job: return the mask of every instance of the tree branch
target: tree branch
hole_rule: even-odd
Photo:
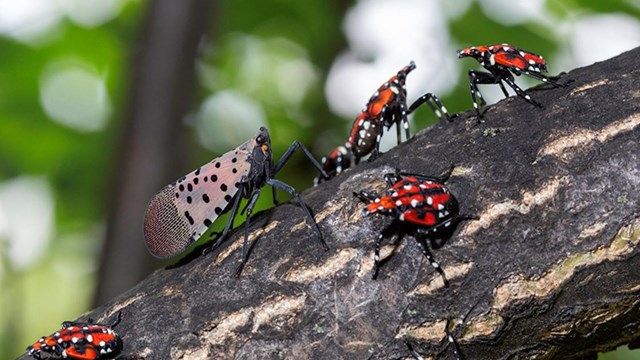
[[[206,256],[193,256],[172,268],[160,269],[126,293],[85,316],[103,320],[122,310],[122,321],[118,329],[125,343],[125,355],[153,359],[239,358],[244,359],[294,358],[325,359],[399,359],[410,355],[402,340],[410,342],[421,355],[447,359],[453,358],[443,332],[446,319],[451,319],[462,351],[468,359],[540,358],[545,359],[593,358],[595,354],[640,339],[640,151],[640,48],[610,60],[575,70],[561,78],[561,82],[572,81],[567,88],[529,90],[532,97],[546,106],[540,110],[513,96],[489,108],[481,125],[470,110],[451,123],[439,122],[371,162],[363,164],[303,194],[305,201],[313,208],[330,250],[323,252],[301,209],[291,202],[256,215],[250,239],[259,238],[240,279],[231,277],[240,259],[242,230],[233,234],[225,247]],[[384,191],[383,174],[396,168],[435,176],[453,164],[457,165],[448,185],[461,203],[461,212],[478,214],[481,220],[463,222],[435,255],[452,284],[446,289],[411,237],[402,240],[381,270],[378,280],[371,280],[373,243],[380,229],[391,220],[380,217],[361,218],[362,205],[351,193],[359,190]],[[393,251],[392,244],[383,248],[383,258]]]

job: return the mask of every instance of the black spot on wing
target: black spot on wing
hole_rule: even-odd
[[[190,225],[194,225],[194,223],[195,223],[193,218],[190,214],[189,211],[185,211],[184,214],[190,224]]]

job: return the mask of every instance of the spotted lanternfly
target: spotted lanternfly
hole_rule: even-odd
[[[123,343],[119,336],[113,329],[120,321],[120,313],[118,313],[118,318],[111,324],[107,325],[97,324],[93,324],[90,319],[88,323],[63,321],[61,330],[56,332],[51,335],[43,337],[37,342],[27,348],[27,354],[38,359],[61,359],[65,358],[82,360],[111,359],[118,355],[122,351]]]
[[[274,202],[276,188],[284,190],[295,197],[300,204],[325,250],[328,249],[319,228],[306,204],[293,187],[274,178],[296,150],[301,149],[315,167],[325,175],[321,166],[301,143],[294,141],[277,164],[273,165],[269,132],[262,126],[257,135],[241,145],[213,160],[164,188],[151,199],[146,212],[144,222],[144,234],[146,246],[153,255],[160,258],[172,257],[181,253],[197,240],[218,217],[230,210],[231,214],[225,228],[210,249],[216,249],[225,238],[232,225],[242,198],[248,199],[242,262],[237,275],[247,259],[248,233],[252,210],[260,194],[260,190],[266,183],[274,188]]]
[[[448,343],[451,345],[453,352],[455,360],[463,360],[464,358],[461,353],[457,342],[455,338],[448,328],[449,328],[450,321],[448,319],[445,326],[445,332]],[[405,341],[405,345],[406,345],[411,355],[417,360],[424,360],[424,357],[414,350],[409,342]]]
[[[408,230],[412,233],[421,249],[422,253],[441,276],[446,287],[450,286],[445,273],[435,260],[427,245],[427,237],[432,237],[453,228],[456,223],[462,220],[476,219],[472,215],[459,215],[459,207],[457,199],[450,192],[445,183],[451,174],[453,166],[446,173],[439,177],[434,177],[401,172],[397,170],[384,176],[388,189],[384,196],[376,196],[363,191],[353,194],[368,205],[363,209],[363,216],[379,213],[392,216],[395,220],[380,232],[375,245],[373,280],[378,276],[380,261],[380,249],[383,238],[392,230],[397,229],[400,224],[409,225],[405,232]]]
[[[502,83],[503,81],[513,89],[517,95],[536,107],[543,106],[534,100],[522,89],[515,82],[513,74],[518,76],[523,74],[556,87],[562,87],[567,86],[559,83],[541,73],[547,72],[547,66],[542,56],[527,51],[521,50],[509,44],[498,44],[488,46],[475,46],[458,51],[458,58],[471,57],[477,60],[488,72],[469,70],[470,92],[479,120],[482,116],[481,109],[487,104],[478,89],[478,84],[498,84],[506,97],[510,96]]]
[[[416,66],[412,60],[408,65],[404,67],[387,81],[381,85],[368,101],[364,108],[356,118],[352,126],[348,140],[342,145],[333,150],[330,155],[322,159],[323,168],[330,177],[334,177],[350,166],[358,164],[363,157],[370,155],[371,160],[379,154],[379,147],[384,129],[388,129],[395,124],[397,132],[397,143],[401,144],[401,129],[404,129],[406,139],[410,138],[408,115],[414,111],[421,105],[427,103],[439,118],[444,116],[451,121],[451,117],[447,110],[436,96],[430,93],[425,94],[419,98],[407,109],[406,77]],[[327,179],[319,176],[314,181],[315,186]]]

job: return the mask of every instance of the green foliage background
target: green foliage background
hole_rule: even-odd
[[[0,35],[0,182],[26,176],[44,179],[53,193],[55,221],[54,232],[42,255],[30,267],[16,268],[9,256],[7,234],[0,232],[0,358],[16,357],[41,336],[53,332],[63,320],[73,319],[89,309],[95,283],[97,262],[103,236],[109,185],[116,147],[118,130],[128,98],[132,64],[139,35],[140,23],[148,4],[142,1],[131,1],[126,4],[117,17],[97,27],[80,26],[65,17],[51,38],[36,44],[28,44]],[[293,140],[299,140],[314,150],[318,158],[345,139],[344,127],[354,118],[340,118],[330,113],[323,92],[324,80],[335,56],[348,45],[341,30],[344,15],[350,6],[337,2],[227,0],[218,2],[211,32],[212,41],[204,46],[198,66],[200,101],[219,91],[232,90],[260,102],[265,112],[272,135],[275,157],[279,156]],[[39,96],[42,73],[49,63],[66,58],[80,59],[94,67],[104,79],[113,110],[104,129],[93,132],[81,132],[50,120],[43,110]],[[311,63],[318,77],[299,104],[290,105],[275,93],[267,73],[251,86],[238,76],[238,67],[246,59],[246,39],[267,43],[267,53],[274,59],[303,59]],[[507,27],[486,16],[478,3],[473,3],[464,15],[449,24],[450,33],[457,43],[473,45],[494,42],[511,42],[545,55],[554,53],[565,44],[564,39],[544,35],[535,23]],[[576,13],[626,13],[640,20],[640,8],[627,1],[547,1],[546,6],[561,19]],[[451,81],[459,83],[450,94],[438,94],[452,113],[471,109],[465,72],[451,75]],[[301,190],[309,186],[314,175],[305,159],[296,157],[279,177]],[[188,171],[229,149],[228,145],[207,149],[197,145],[195,127]],[[605,354],[600,359],[640,359],[639,351]],[[270,196],[264,196],[260,203],[262,208],[270,206]],[[195,103],[193,113],[198,113],[200,105]],[[218,129],[223,133],[235,129]],[[380,74],[383,80],[391,74]],[[185,127],[194,125],[186,120]]]

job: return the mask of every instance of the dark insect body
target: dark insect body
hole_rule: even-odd
[[[272,185],[275,204],[275,188],[284,190],[296,198],[306,215],[309,222],[317,234],[324,249],[328,249],[318,226],[304,201],[292,186],[273,178],[279,172],[296,150],[301,149],[317,169],[326,176],[320,165],[302,144],[295,141],[275,165],[272,161],[272,153],[269,134],[266,128],[261,127],[257,135],[241,145],[215,159],[164,188],[151,199],[146,212],[144,222],[144,235],[147,248],[155,257],[164,258],[176,256],[185,250],[207,231],[209,226],[222,214],[232,211],[224,230],[208,250],[216,249],[224,240],[232,226],[242,198],[247,198],[245,231],[242,262],[236,273],[237,276],[248,259],[248,233],[252,211],[264,185]]]
[[[478,61],[488,72],[469,70],[468,74],[470,83],[470,90],[473,103],[479,119],[482,117],[481,108],[485,106],[486,102],[479,91],[478,84],[498,84],[506,97],[510,96],[503,84],[503,81],[513,89],[517,95],[536,107],[543,106],[534,100],[522,89],[515,82],[514,75],[518,76],[523,74],[556,87],[563,87],[567,85],[557,83],[554,79],[541,74],[547,71],[547,66],[543,56],[519,49],[509,44],[497,44],[486,46],[475,46],[458,51],[458,58],[471,57]]]
[[[394,221],[380,232],[375,245],[373,280],[377,277],[380,265],[380,250],[382,241],[391,230],[395,230],[400,223],[408,225],[423,253],[432,266],[441,276],[446,287],[448,287],[449,283],[443,270],[435,260],[429,249],[426,238],[439,234],[453,228],[457,222],[476,218],[472,215],[459,215],[459,207],[457,199],[450,192],[445,183],[451,174],[453,167],[440,177],[435,177],[399,172],[386,174],[384,178],[389,188],[383,196],[376,196],[363,191],[353,194],[368,205],[363,209],[363,216],[379,213],[393,217]]]
[[[112,359],[122,351],[123,343],[120,337],[113,329],[120,321],[120,312],[116,321],[109,325],[93,324],[90,319],[88,323],[74,322],[63,322],[61,330],[56,332],[51,335],[43,337],[37,342],[27,348],[27,354],[38,359],[61,359],[65,358],[83,360]]]
[[[323,157],[321,162],[324,170],[330,178],[340,174],[343,170],[358,164],[363,157],[370,155],[371,160],[380,154],[379,146],[385,128],[388,129],[395,124],[397,132],[397,143],[401,143],[401,133],[404,128],[405,140],[410,137],[408,116],[421,105],[426,103],[440,119],[443,115],[450,121],[451,117],[446,109],[435,95],[428,93],[417,99],[411,106],[407,107],[406,79],[408,74],[417,67],[413,61],[400,70],[386,82],[379,87],[376,92],[372,95],[364,108],[356,118],[352,126],[348,140],[331,152],[329,156]],[[319,175],[314,182],[315,186],[328,178]]]
[[[451,345],[453,352],[455,360],[463,360],[464,358],[460,350],[457,342],[454,336],[449,330],[449,321],[446,322],[445,328],[445,332],[448,343]],[[414,350],[410,343],[405,341],[405,345],[406,345],[411,355],[417,360],[424,360],[424,357]]]

